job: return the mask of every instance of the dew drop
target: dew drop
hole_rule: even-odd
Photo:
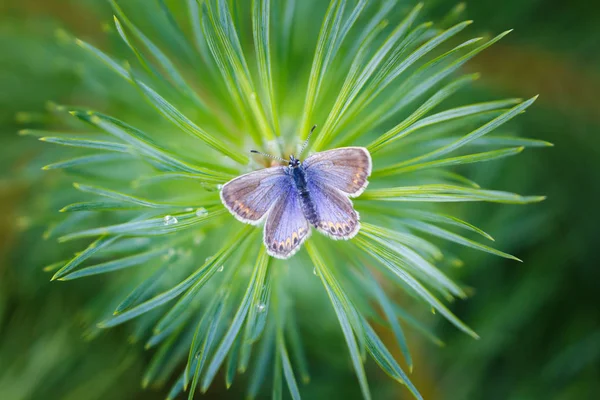
[[[176,217],[170,215],[166,215],[163,219],[164,223],[164,225],[172,225],[178,223],[178,221]]]
[[[204,208],[198,208],[195,213],[197,217],[201,217],[207,215],[208,213],[206,209]]]
[[[223,184],[217,184],[216,186],[218,190],[221,190],[223,188]]]
[[[194,210],[193,207],[188,207],[187,209],[186,207],[184,211],[189,212],[193,211]]]
[[[319,276],[318,271],[317,272],[316,268],[317,267],[313,268],[313,273],[315,276]]]
[[[257,307],[257,311],[261,313],[265,311],[266,309],[266,305],[264,303],[260,303],[255,307]]]
[[[217,272],[222,272],[224,269],[224,265],[221,265],[217,270]]]
[[[207,263],[212,259],[212,256],[209,256],[208,258],[207,256],[204,262]]]

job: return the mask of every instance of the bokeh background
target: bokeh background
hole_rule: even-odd
[[[586,0],[563,1],[551,0],[466,1],[465,16],[477,22],[469,33],[497,33],[513,27],[516,31],[468,63],[468,70],[482,72],[482,77],[471,91],[461,93],[466,98],[487,94],[498,98],[541,94],[536,104],[518,119],[517,133],[554,143],[556,147],[528,150],[518,157],[469,170],[470,176],[487,187],[549,197],[543,203],[525,206],[492,205],[471,203],[459,210],[464,218],[494,235],[499,247],[525,260],[523,265],[456,247],[448,249],[466,262],[457,276],[472,288],[474,297],[453,305],[453,310],[482,336],[477,342],[445,324],[436,325],[437,317],[426,316],[446,346],[436,346],[415,332],[408,332],[416,368],[411,377],[426,399],[592,399],[600,397],[600,266],[598,254],[600,238],[600,3]],[[44,239],[50,217],[34,212],[53,183],[39,168],[48,146],[17,135],[20,128],[43,126],[48,100],[70,105],[89,101],[90,85],[102,85],[102,74],[93,82],[83,76],[75,49],[61,45],[54,32],[59,27],[110,49],[102,27],[111,20],[110,8],[103,0],[0,0],[0,253],[0,399],[98,399],[165,398],[164,390],[140,387],[143,370],[150,357],[141,343],[131,343],[127,327],[110,330],[89,341],[84,330],[103,280],[52,283],[41,267],[60,259],[63,249]],[[312,376],[310,398],[359,398],[357,386],[346,384],[355,377],[348,366],[336,360],[316,361],[329,346],[337,346],[338,336],[307,339]],[[410,398],[406,391],[376,371],[369,376],[376,398]],[[244,385],[238,383],[228,391],[215,384],[207,398],[242,398]],[[425,3],[431,18],[445,15],[456,3],[438,0]]]

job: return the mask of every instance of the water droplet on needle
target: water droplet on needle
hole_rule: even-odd
[[[163,219],[164,223],[164,225],[168,226],[169,225],[173,225],[177,223],[178,223],[178,221],[176,217],[170,215],[166,215]]]

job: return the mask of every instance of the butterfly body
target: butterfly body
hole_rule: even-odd
[[[318,222],[318,218],[315,206],[311,198],[304,168],[299,160],[295,160],[299,162],[295,164],[290,163],[288,167],[288,172],[291,176],[293,180],[295,188],[298,193],[301,203],[301,207],[304,214],[307,219],[312,225],[316,226]]]
[[[336,240],[346,240],[355,236],[360,228],[359,215],[354,209],[349,197],[355,197],[361,194],[368,184],[367,179],[371,172],[371,158],[368,151],[361,147],[347,147],[314,154],[302,162],[291,155],[288,166],[278,166],[254,171],[231,180],[222,187],[221,200],[234,217],[245,223],[256,225],[266,219],[263,238],[269,254],[278,258],[289,258],[298,251],[301,245],[310,235],[312,226],[322,233]]]

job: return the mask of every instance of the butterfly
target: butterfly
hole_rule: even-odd
[[[311,226],[335,240],[348,240],[355,236],[360,229],[359,214],[355,211],[349,198],[359,196],[367,187],[372,168],[371,156],[367,149],[362,147],[344,147],[316,153],[302,161],[291,155],[288,161],[278,157],[252,151],[288,163],[287,166],[280,165],[251,172],[233,179],[224,184],[220,193],[221,201],[233,216],[242,222],[257,225],[265,221],[263,240],[269,255],[282,259],[286,259],[294,255],[311,233]],[[298,156],[301,155],[315,127],[314,125]]]

